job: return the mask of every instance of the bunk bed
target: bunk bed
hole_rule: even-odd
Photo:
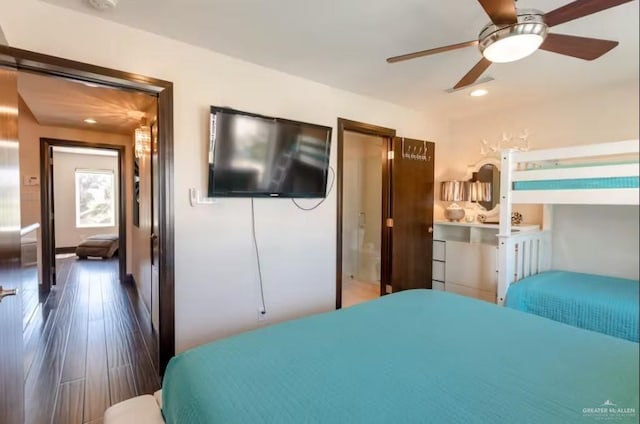
[[[498,303],[519,310],[532,313],[571,325],[638,342],[639,300],[639,281],[605,276],[552,270],[551,223],[553,205],[639,205],[639,140],[627,141],[532,151],[527,152],[506,150],[501,153],[501,180],[500,225],[498,248]],[[512,234],[511,227],[512,208],[513,204],[543,204],[543,225],[540,231]]]

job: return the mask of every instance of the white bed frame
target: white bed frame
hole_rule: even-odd
[[[160,390],[151,395],[141,395],[118,403],[113,405],[107,409],[104,415],[104,424],[166,424],[162,415],[162,391]]]
[[[537,162],[571,160],[585,158],[597,162],[599,158],[616,155],[639,154],[640,140],[625,141],[532,151],[526,152],[511,150],[501,151],[501,174],[499,250],[498,255],[499,259],[497,303],[503,305],[509,285],[521,279],[551,269],[551,209],[554,204],[607,205],[639,205],[640,195],[639,188],[605,189],[553,190],[512,190],[513,183],[520,181],[616,177],[639,177],[639,163],[557,168],[527,169],[527,164]],[[519,233],[512,233],[511,218],[513,204],[543,204],[543,222],[541,230]]]

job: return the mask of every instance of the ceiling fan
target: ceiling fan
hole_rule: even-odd
[[[473,84],[492,63],[504,63],[519,60],[530,55],[538,49],[545,50],[586,60],[595,60],[617,46],[618,42],[614,41],[560,34],[549,33],[548,28],[592,14],[632,1],[633,0],[577,0],[545,14],[537,10],[529,9],[517,10],[514,0],[477,0],[492,20],[480,32],[477,40],[469,41],[388,58],[388,64],[477,45],[483,57],[452,89],[456,90]]]

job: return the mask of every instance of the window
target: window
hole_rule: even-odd
[[[76,203],[76,228],[99,227],[111,227],[115,226],[115,207],[114,184],[114,175],[112,170],[88,170],[76,170],[75,175]]]

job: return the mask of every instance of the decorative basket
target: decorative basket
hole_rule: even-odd
[[[518,225],[522,224],[523,220],[522,214],[518,212],[512,212],[511,217],[511,224],[514,225]]]
[[[445,217],[451,222],[456,221],[460,222],[459,221],[464,218],[465,214],[465,210],[461,208],[447,208],[444,213]]]

